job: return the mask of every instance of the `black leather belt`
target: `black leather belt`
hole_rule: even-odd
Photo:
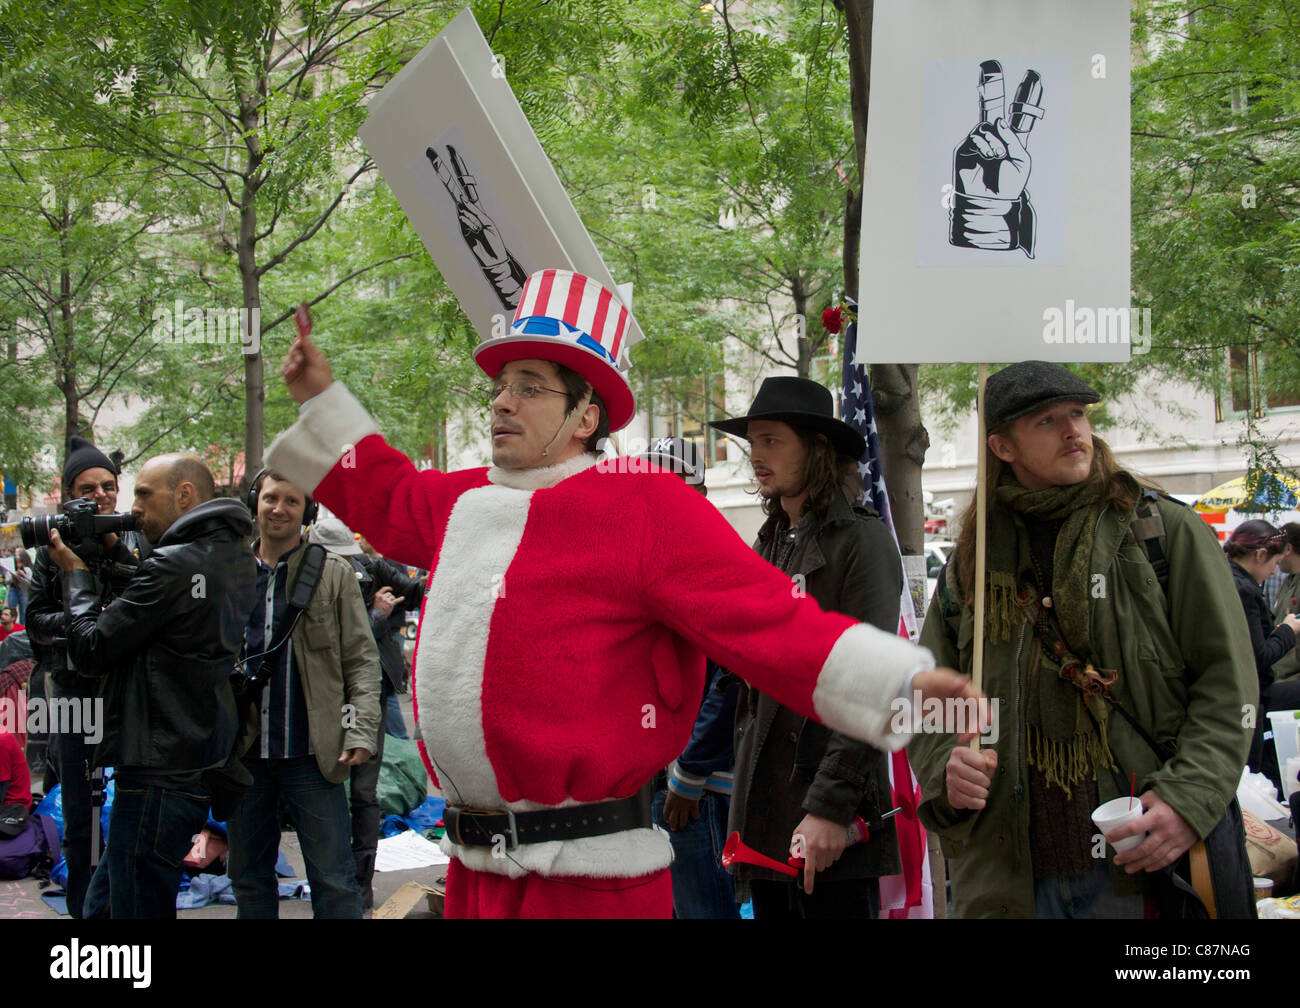
[[[517,845],[599,836],[653,825],[651,810],[653,791],[649,784],[632,796],[594,804],[520,813],[504,810],[481,809],[448,805],[445,809],[444,820],[447,836],[455,843],[466,846],[495,847],[503,837],[507,849],[514,849]]]

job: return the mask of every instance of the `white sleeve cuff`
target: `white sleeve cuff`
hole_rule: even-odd
[[[359,402],[342,383],[335,381],[323,392],[302,404],[298,421],[276,438],[266,455],[266,464],[309,493],[313,493],[332,468],[365,437],[379,432],[377,425]]]
[[[900,734],[891,730],[891,721],[897,710],[896,699],[909,696],[912,680],[919,671],[935,667],[931,652],[899,637],[865,624],[858,624],[845,631],[836,642],[822,667],[813,696],[814,708],[819,720],[829,727],[889,752],[902,749],[910,739],[910,733]]]

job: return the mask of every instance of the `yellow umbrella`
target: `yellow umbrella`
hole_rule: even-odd
[[[1223,513],[1235,508],[1239,510],[1253,498],[1256,509],[1279,511],[1295,509],[1300,503],[1300,482],[1289,476],[1282,474],[1267,473],[1260,478],[1253,494],[1249,491],[1245,476],[1225,482],[1202,495],[1193,505],[1197,511],[1205,513]]]

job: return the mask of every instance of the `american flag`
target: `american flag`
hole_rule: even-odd
[[[856,362],[857,323],[852,314],[856,311],[856,304],[849,301],[849,321],[844,330],[844,354],[842,370],[841,419],[866,437],[866,447],[857,467],[865,489],[859,502],[879,513],[892,534],[897,539],[883,473],[883,465],[880,454],[878,433],[866,365]],[[919,633],[910,592],[905,575],[900,610],[900,635],[915,641]]]
[[[859,502],[878,512],[893,534],[894,525],[883,475],[877,428],[866,366],[856,362],[857,322],[852,318],[845,328],[842,377],[841,419],[866,437],[866,449],[857,466],[865,488]],[[856,310],[856,304],[849,302],[850,310]]]
[[[920,799],[920,789],[903,750],[891,754],[890,773],[894,804],[903,810],[895,820],[903,874],[881,879],[881,916],[896,919],[912,917],[933,918],[933,891],[928,862],[926,835],[917,812]],[[857,466],[865,489],[859,502],[878,512],[897,541],[884,479],[877,427],[866,366],[856,362],[857,327],[855,302],[849,301],[849,320],[844,330],[844,354],[842,372],[841,419],[865,436],[867,446]],[[904,574],[900,609],[899,636],[915,641],[919,633],[910,591]]]

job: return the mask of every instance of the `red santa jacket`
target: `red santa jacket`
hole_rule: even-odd
[[[908,737],[889,733],[891,706],[915,669],[933,664],[926,651],[839,614],[826,614],[781,572],[758,557],[704,498],[667,472],[624,472],[587,454],[553,467],[527,470],[421,471],[380,437],[373,421],[341,384],[336,383],[305,406],[299,421],[272,444],[267,463],[317,498],[386,556],[431,570],[417,643],[413,683],[423,754],[447,799],[466,806],[524,811],[598,802],[631,794],[680,753],[690,734],[704,680],[704,652],[785,705],[882,748],[899,749]],[[445,847],[470,868],[514,875],[634,877],[668,866],[671,850],[662,831],[642,829],[599,837],[522,845],[503,858],[488,848]]]

